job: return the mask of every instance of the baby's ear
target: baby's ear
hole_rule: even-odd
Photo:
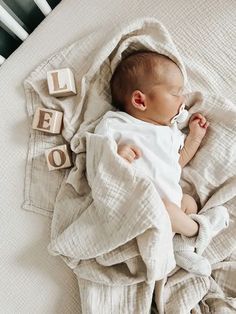
[[[141,91],[138,90],[135,90],[132,94],[131,98],[131,102],[134,107],[139,110],[144,111],[146,110],[145,93],[144,95]]]

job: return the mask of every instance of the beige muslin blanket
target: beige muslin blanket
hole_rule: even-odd
[[[210,122],[209,131],[195,157],[184,170],[181,182],[184,191],[195,196],[203,210],[223,204],[228,208],[230,215],[230,227],[215,237],[204,253],[213,265],[213,276],[209,278],[195,276],[175,267],[172,244],[170,221],[161,201],[151,182],[126,164],[116,153],[116,144],[112,141],[94,134],[93,131],[103,114],[110,109],[109,81],[113,71],[120,59],[132,51],[144,48],[168,55],[180,66],[185,78],[186,92],[190,92],[184,65],[178,52],[167,31],[162,24],[153,19],[145,18],[118,27],[110,33],[105,42],[101,42],[92,34],[79,40],[72,45],[57,53],[38,67],[25,81],[28,114],[32,118],[36,108],[40,106],[64,111],[64,127],[62,135],[52,136],[31,129],[25,184],[25,200],[23,208],[52,216],[51,237],[49,252],[54,255],[60,255],[77,276],[83,313],[121,314],[140,313],[145,314],[149,312],[154,290],[157,307],[160,313],[189,313],[192,308],[197,313],[220,310],[216,313],[231,313],[236,310],[236,300],[227,296],[227,288],[236,293],[236,281],[231,279],[236,273],[236,264],[233,252],[236,247],[235,237],[236,231],[235,212],[236,198],[236,146],[235,142],[236,128],[236,107],[228,100],[215,96],[189,93],[187,103],[190,114],[197,111],[203,113]],[[53,68],[69,67],[73,70],[78,88],[78,94],[72,97],[56,98],[49,96],[46,83],[46,72]],[[59,145],[65,141],[70,143],[74,164],[72,169],[48,172],[44,154],[45,149]]]

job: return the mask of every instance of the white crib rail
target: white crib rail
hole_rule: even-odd
[[[11,31],[19,38],[23,41],[27,38],[29,34],[28,34],[22,26],[10,15],[4,7],[0,4],[0,21]]]
[[[51,7],[49,5],[46,0],[34,0],[35,4],[38,6],[42,13],[46,16],[52,11]]]
[[[22,41],[26,40],[26,39],[29,35],[30,31],[28,28],[16,14],[12,11],[8,5],[7,5],[5,0],[0,0],[0,27],[2,28],[8,33],[16,40],[18,40],[17,37]],[[52,11],[52,9],[46,0],[30,0],[38,7],[42,13],[46,16]],[[1,51],[0,50],[0,66],[4,63],[6,55],[5,57],[1,55],[1,54],[5,54]]]

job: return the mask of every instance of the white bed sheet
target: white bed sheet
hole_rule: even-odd
[[[121,22],[145,16],[151,16],[161,20],[169,31],[179,50],[187,67],[192,89],[220,94],[236,102],[236,80],[234,75],[236,68],[236,26],[235,17],[236,5],[234,0],[216,1],[212,0],[204,1],[178,1],[132,0],[128,1],[70,0],[64,0],[55,9],[39,26],[20,47],[4,64],[0,69],[0,104],[1,116],[0,125],[1,131],[0,200],[1,225],[0,232],[1,243],[0,270],[0,313],[81,313],[77,283],[72,273],[59,258],[52,257],[47,252],[50,230],[50,219],[46,217],[22,210],[25,166],[29,131],[23,86],[23,81],[34,68],[54,52],[77,39],[99,29],[99,25],[106,24],[108,29]],[[205,66],[205,73],[200,73],[190,70],[192,58]],[[210,71],[215,76],[214,84],[205,79]]]

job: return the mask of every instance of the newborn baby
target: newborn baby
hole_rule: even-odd
[[[111,81],[112,104],[118,111],[108,111],[95,129],[95,133],[113,138],[118,143],[118,154],[151,179],[161,198],[169,215],[173,232],[188,237],[197,236],[202,222],[196,219],[197,205],[194,199],[189,195],[183,194],[179,182],[182,168],[191,160],[197,151],[206,133],[209,123],[201,113],[194,113],[189,120],[189,133],[187,137],[178,129],[177,122],[182,122],[189,116],[185,109],[183,92],[184,80],[180,68],[168,57],[155,52],[145,51],[139,51],[122,60],[113,74]],[[184,237],[175,236],[174,241],[175,258],[179,266],[198,275],[210,275],[211,267],[207,260],[194,252],[194,247],[184,242]],[[207,226],[211,231],[205,240],[206,244],[210,242],[211,238],[226,226],[228,222],[228,213],[224,206],[214,207],[214,215],[209,211],[205,213],[203,230]],[[211,216],[217,216],[217,220]]]

